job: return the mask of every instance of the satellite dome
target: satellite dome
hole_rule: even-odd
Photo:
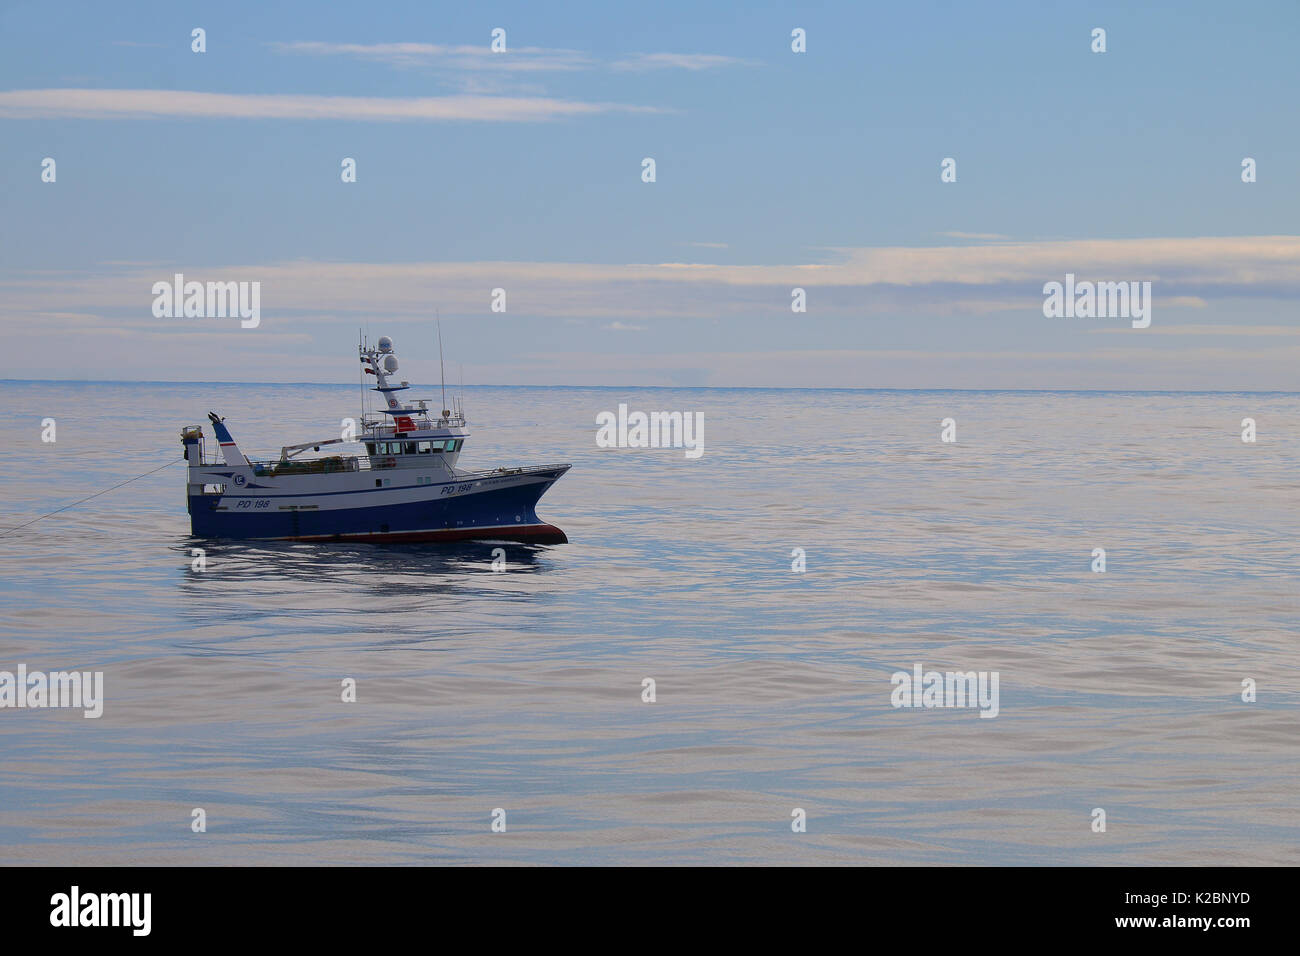
[[[393,343],[391,338],[387,336],[380,336],[377,342],[377,347],[380,352],[388,353],[393,351]]]
[[[398,361],[395,355],[391,354],[387,354],[383,360],[383,366],[386,372],[393,373],[397,371],[398,367]]]

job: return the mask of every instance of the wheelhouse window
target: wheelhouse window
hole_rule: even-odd
[[[448,439],[445,444],[445,451],[450,452],[456,452],[462,441],[457,439]]]
[[[372,442],[365,443],[367,455],[372,456],[376,455],[376,443]]]
[[[401,445],[403,454],[412,455],[417,453],[416,448],[417,442],[412,441],[402,442]]]
[[[418,454],[429,454],[432,450],[432,443],[429,441],[420,441],[418,444]]]

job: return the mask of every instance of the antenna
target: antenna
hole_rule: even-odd
[[[445,366],[443,360],[443,350],[441,333],[440,318],[439,312],[435,308],[435,315],[437,327],[439,345],[440,361],[440,371],[442,386],[442,397],[443,417],[447,417],[445,389]]]
[[[365,389],[364,371],[362,374],[362,380],[363,389],[362,393],[363,401],[362,415],[364,419],[370,408],[370,399],[368,393]],[[367,318],[365,325],[365,333],[364,342],[367,349],[369,348],[370,318]]]

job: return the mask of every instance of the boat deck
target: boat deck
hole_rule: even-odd
[[[397,469],[402,467],[402,460],[377,456],[333,456],[323,458],[278,460],[248,460],[255,476],[272,477]],[[476,471],[451,471],[454,480],[479,480],[488,478],[537,473],[571,467],[567,462]]]

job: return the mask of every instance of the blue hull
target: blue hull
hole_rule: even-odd
[[[509,540],[539,543],[565,543],[567,538],[561,530],[540,520],[535,513],[536,502],[564,471],[559,471],[549,480],[473,494],[390,505],[379,505],[331,510],[278,510],[271,496],[272,510],[215,511],[219,503],[229,506],[237,497],[190,495],[188,501],[192,534],[198,537],[237,539],[325,540],[361,540],[379,542],[406,542],[452,540]]]

